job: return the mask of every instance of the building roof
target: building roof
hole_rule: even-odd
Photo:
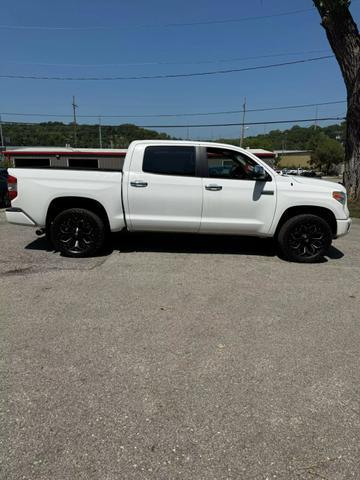
[[[259,155],[262,157],[273,157],[275,156],[275,152],[266,150],[264,149],[259,149],[261,148],[256,149],[250,148],[245,149],[247,150],[254,154],[255,155]]]
[[[127,153],[127,149],[111,149],[89,148],[56,147],[27,147],[23,148],[14,148],[8,149],[3,152],[4,154],[9,156],[16,155],[24,156],[29,155],[66,155],[70,156],[77,155],[92,155],[115,156],[123,156]]]
[[[274,150],[274,152],[276,155],[281,154],[289,155],[294,154],[300,154],[311,153],[311,150]]]

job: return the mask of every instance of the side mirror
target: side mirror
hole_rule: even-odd
[[[268,176],[267,172],[265,170],[262,166],[257,164],[257,165],[254,166],[252,174],[254,179],[254,180],[265,181],[267,180]]]

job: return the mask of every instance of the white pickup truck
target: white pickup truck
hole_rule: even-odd
[[[90,163],[99,152],[69,149],[77,154],[78,162],[63,150],[46,159],[41,152],[33,152],[29,162],[24,161],[22,150],[11,152],[15,167],[9,169],[9,191],[12,206],[6,210],[7,221],[11,223],[36,227],[39,234],[46,233],[56,250],[67,256],[78,257],[95,255],[103,246],[108,233],[122,231],[153,231],[210,234],[227,234],[243,236],[274,237],[282,255],[288,260],[306,263],[318,261],[325,255],[334,239],[346,234],[351,226],[345,188],[340,184],[303,177],[281,176],[249,151],[233,146],[215,143],[187,141],[134,141],[114,168],[114,161],[108,169],[104,163]]]

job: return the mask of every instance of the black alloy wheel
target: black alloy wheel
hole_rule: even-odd
[[[286,259],[302,263],[313,263],[322,259],[330,247],[332,240],[332,234],[330,226],[323,218],[310,214],[302,214],[289,219],[282,227],[279,233],[278,241],[281,251]]]
[[[54,220],[51,227],[51,236],[52,242],[56,250],[60,251],[63,255],[71,257],[84,257],[91,256],[98,252],[104,244],[105,238],[105,232],[104,223],[100,217],[94,213],[88,210],[79,208],[74,208],[61,212]]]

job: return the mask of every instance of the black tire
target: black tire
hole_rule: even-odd
[[[96,214],[91,211],[81,208],[74,208],[63,211],[56,216],[50,227],[51,241],[55,249],[61,252],[64,256],[77,258],[93,256],[103,247],[105,240],[105,226],[103,220]]]
[[[329,225],[323,218],[310,214],[302,214],[291,218],[284,223],[280,229],[277,239],[278,244],[281,253],[284,258],[290,261],[301,263],[315,263],[321,261],[331,246],[333,235]]]

